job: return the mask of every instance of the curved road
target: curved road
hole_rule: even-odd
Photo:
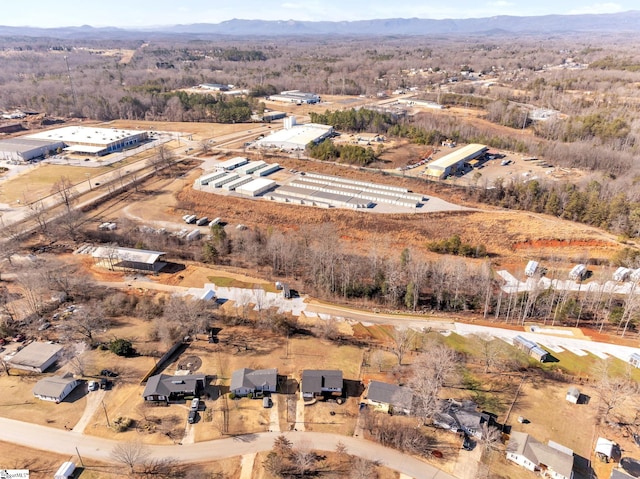
[[[76,447],[83,459],[94,459],[112,463],[111,452],[118,442],[113,440],[84,435],[79,433],[4,418],[0,418],[0,440],[33,448],[55,452],[65,455],[76,456]],[[288,432],[283,434],[296,445],[309,445],[315,450],[334,451],[339,441],[345,445],[349,453],[374,461],[378,461],[390,468],[417,479],[456,479],[452,476],[416,458],[366,440],[335,434],[308,432]],[[160,458],[173,457],[184,463],[209,461],[270,450],[274,440],[280,433],[266,433],[252,434],[192,444],[159,446],[155,445],[147,446],[150,458]]]

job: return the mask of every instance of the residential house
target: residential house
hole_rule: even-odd
[[[507,449],[506,458],[531,471],[539,472],[545,477],[553,479],[573,479],[573,464],[574,460],[573,451],[550,440],[547,446],[525,433],[514,431],[511,434]]]
[[[80,384],[80,380],[73,378],[72,374],[68,374],[63,376],[55,376],[43,378],[34,385],[33,392],[34,396],[42,400],[58,403],[62,401]]]
[[[205,387],[206,379],[204,374],[173,376],[163,374],[160,374],[149,377],[143,393],[143,397],[145,401],[157,401],[169,403],[175,401],[180,401],[187,397],[199,396]]]
[[[247,368],[243,368],[233,372],[229,391],[238,396],[244,396],[258,392],[276,392],[277,386],[277,369],[274,368],[270,369],[255,370]]]
[[[396,413],[410,414],[412,409],[413,393],[409,388],[373,380],[369,382],[366,398],[369,403],[377,408],[387,412],[392,411]]]
[[[301,391],[302,397],[308,399],[326,395],[335,396],[341,396],[343,388],[343,373],[339,370],[303,370],[301,378]]]
[[[631,475],[622,469],[613,469],[609,478],[610,479],[634,479],[634,476]]]
[[[450,399],[442,401],[440,412],[434,414],[433,421],[435,426],[455,432],[462,432],[470,436],[481,438],[482,434],[482,427],[484,423],[489,423],[492,417],[487,413],[478,411],[477,404],[471,400],[458,401]]]

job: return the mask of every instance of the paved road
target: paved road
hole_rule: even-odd
[[[100,438],[0,417],[0,440],[37,449],[57,452],[64,455],[75,456],[77,449],[85,462],[92,459],[109,462],[113,461],[110,455],[117,442],[109,439]],[[385,466],[417,479],[456,479],[455,477],[442,471],[415,458],[366,440],[333,434],[297,431],[284,433],[294,445],[309,444],[316,450],[333,451],[339,442],[345,445],[349,453],[374,461],[379,461]],[[150,458],[175,457],[186,463],[220,460],[229,457],[251,454],[262,451],[270,450],[279,433],[271,432],[234,437],[185,445],[148,446]]]

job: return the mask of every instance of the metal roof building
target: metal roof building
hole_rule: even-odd
[[[244,195],[253,197],[258,196],[262,194],[276,186],[276,182],[274,181],[263,178],[259,178],[240,186],[235,189],[236,192]]]
[[[477,144],[469,144],[429,164],[425,172],[426,175],[442,179],[447,177],[464,164],[482,155],[488,150],[488,146]]]
[[[274,148],[286,150],[304,150],[309,143],[318,143],[331,135],[334,130],[332,126],[319,124],[310,123],[302,125],[293,125],[289,128],[282,129],[255,142],[258,147],[263,148]]]
[[[99,156],[107,154],[127,148],[134,147],[148,138],[148,132],[142,131],[91,127],[69,126],[28,135],[27,138],[37,139],[51,141],[62,141],[66,146],[64,151],[87,154],[93,154]]]
[[[58,360],[64,348],[57,344],[53,344],[37,342],[33,342],[25,347],[17,353],[8,361],[11,367],[24,370],[41,373],[45,371]]]
[[[232,170],[247,164],[250,161],[246,158],[242,157],[235,157],[228,160],[222,162],[216,165],[216,168],[221,169],[228,170]]]
[[[130,270],[158,272],[167,264],[158,260],[167,253],[154,251],[129,248],[115,247],[98,247],[92,254],[95,261],[102,266],[112,270]]]
[[[58,149],[62,149],[66,146],[62,141],[56,140],[47,140],[24,137],[17,137],[19,138],[8,139],[0,141],[0,159],[16,162],[29,161],[37,158],[56,153]]]

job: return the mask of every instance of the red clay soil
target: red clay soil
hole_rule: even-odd
[[[612,243],[599,240],[575,240],[542,239],[538,240],[529,240],[512,244],[514,249],[535,248],[539,249],[544,248],[556,248],[571,247],[592,248],[612,246]]]

